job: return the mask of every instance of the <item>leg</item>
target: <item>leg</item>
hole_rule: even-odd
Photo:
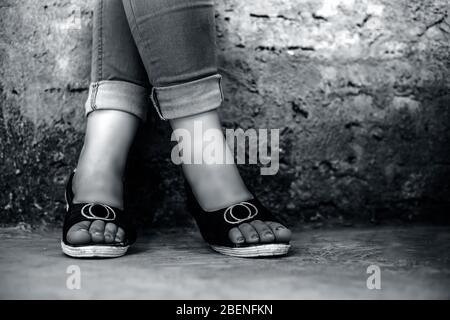
[[[140,122],[145,119],[148,93],[148,78],[131,34],[121,0],[98,0],[95,9],[93,30],[92,81],[89,97],[86,103],[87,127],[83,146],[78,163],[72,186],[74,194],[73,203],[99,203],[123,209],[122,188],[122,178],[129,150]],[[82,221],[72,226],[67,233],[67,241],[71,244],[104,243],[121,242],[125,236],[124,231],[113,223],[100,220],[93,221]]]
[[[203,157],[203,150],[200,148],[194,148],[191,153],[191,159],[190,164],[183,164],[182,169],[187,180],[192,187],[197,199],[202,207],[207,211],[217,210],[253,197],[246,187],[238,171],[233,159],[226,156],[231,154],[223,136],[219,116],[217,110],[212,110],[206,112],[190,116],[170,120],[170,124],[174,130],[182,129],[191,133],[192,140],[191,145],[198,143],[202,136],[198,137],[194,134],[194,126],[196,122],[201,124],[203,131],[212,129],[216,131],[220,140],[213,141],[223,152],[223,157],[219,162],[220,164],[194,164],[195,158]]]
[[[191,145],[197,144],[203,137],[194,134],[195,122],[200,123],[204,130],[211,129],[219,131],[221,138],[215,141],[218,148],[228,148],[224,139],[217,110],[222,101],[221,78],[218,74],[215,40],[215,26],[213,0],[151,0],[123,0],[124,6],[131,29],[152,85],[152,97],[157,111],[161,118],[169,120],[173,130],[181,129],[189,132],[193,140]],[[229,164],[183,164],[183,170],[195,196],[203,210],[212,211],[230,206],[252,198],[243,181],[233,161]],[[255,238],[259,241],[267,243],[276,239],[285,241],[290,238],[289,230],[278,224],[256,220],[249,223],[244,223],[230,230],[230,239],[235,243],[254,242]]]

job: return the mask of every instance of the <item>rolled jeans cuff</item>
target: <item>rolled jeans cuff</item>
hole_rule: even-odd
[[[181,84],[163,87],[152,87],[151,99],[158,114],[162,120],[166,120],[179,118],[201,113],[215,109],[219,107],[223,100],[223,93],[221,83],[221,76],[217,74]]]
[[[90,85],[88,98],[85,105],[85,112],[86,116],[96,110],[116,110],[126,112],[136,116],[145,122],[147,116],[148,100],[148,89],[144,87],[128,82],[122,81],[102,80],[104,81],[95,82]]]

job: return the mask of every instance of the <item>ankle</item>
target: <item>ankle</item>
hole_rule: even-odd
[[[237,203],[251,199],[253,197],[243,182],[235,165],[183,165],[183,172],[200,206],[206,211],[213,211],[224,208]]]
[[[82,203],[87,202],[100,203],[123,209],[123,186],[122,175],[115,170],[102,167],[100,168],[93,166],[89,166],[89,168],[84,168],[79,166],[73,179],[72,190],[74,194],[74,203]]]

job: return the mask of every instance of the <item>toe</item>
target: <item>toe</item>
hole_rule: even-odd
[[[261,244],[262,243],[269,243],[274,242],[275,238],[275,236],[269,226],[265,223],[259,220],[255,220],[250,223],[255,229],[258,232]]]
[[[115,224],[111,223],[107,223],[105,226],[105,230],[104,235],[105,243],[113,243],[115,239],[117,231],[117,227]]]
[[[89,231],[91,235],[92,241],[95,243],[103,243],[104,241],[105,222],[101,220],[95,220],[91,225]]]
[[[123,229],[119,227],[116,234],[115,241],[115,242],[120,243],[124,241],[125,239],[125,233]]]
[[[237,244],[244,243],[245,241],[245,239],[243,235],[239,229],[235,227],[230,230],[228,235],[230,240],[234,243]]]
[[[259,241],[259,237],[257,232],[253,226],[247,223],[244,223],[238,226],[239,229],[243,235],[247,243],[258,243]]]
[[[89,231],[88,232],[91,222],[89,221],[82,221],[72,226],[68,231],[66,236],[68,243],[76,245],[80,245],[87,244],[91,242],[91,237]]]
[[[281,224],[276,222],[266,222],[272,230],[275,235],[277,241],[280,242],[289,242],[291,239],[291,235],[292,235],[290,230]]]

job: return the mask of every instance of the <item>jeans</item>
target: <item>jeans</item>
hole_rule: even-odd
[[[91,82],[88,99],[85,106],[87,115],[92,111],[104,109],[125,111],[145,120],[147,115],[148,106],[152,103],[161,119],[172,119],[189,116],[218,108],[223,100],[221,77],[218,73],[215,38],[214,6],[212,0],[97,0],[94,12],[92,64]]]

